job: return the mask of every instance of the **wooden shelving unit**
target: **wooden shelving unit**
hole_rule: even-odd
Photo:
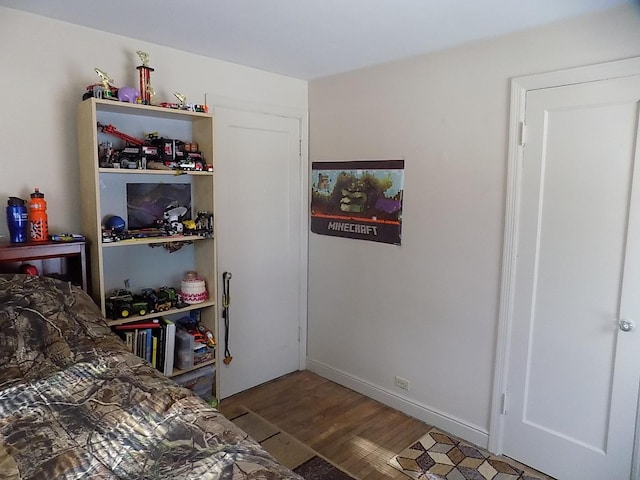
[[[131,183],[168,184],[190,185],[192,215],[200,211],[214,213],[214,173],[210,171],[185,171],[141,169],[105,168],[99,166],[99,143],[107,141],[123,147],[124,143],[101,132],[97,124],[113,124],[120,131],[142,139],[148,132],[157,132],[160,137],[176,139],[197,143],[200,151],[208,164],[214,164],[214,135],[213,118],[210,114],[127,103],[93,98],[80,103],[77,110],[81,186],[83,231],[89,244],[90,293],[106,317],[105,298],[114,288],[124,288],[127,279],[130,283],[133,293],[143,288],[173,287],[179,290],[181,280],[187,271],[195,271],[205,280],[210,300],[183,308],[108,321],[111,326],[163,316],[186,314],[198,309],[200,321],[219,338],[215,303],[217,287],[215,238],[181,235],[141,238],[111,242],[102,242],[102,224],[110,216],[115,214],[127,220],[127,185]],[[192,370],[208,365],[217,365],[217,360],[194,366]],[[214,394],[218,397],[217,367]],[[153,248],[167,245],[175,249]],[[173,376],[184,372],[175,369]],[[180,250],[176,254],[166,250]]]

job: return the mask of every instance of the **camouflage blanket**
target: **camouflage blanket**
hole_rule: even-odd
[[[0,479],[283,479],[302,479],[275,461],[273,457],[218,412],[188,390],[178,386],[141,359],[127,351],[120,339],[110,330],[97,307],[81,289],[55,279],[12,274],[0,276]]]

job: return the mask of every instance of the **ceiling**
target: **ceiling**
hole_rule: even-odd
[[[530,28],[613,7],[631,0],[256,0],[110,0],[103,2],[80,0],[0,0],[0,5],[100,30],[301,79],[308,80],[434,51],[469,42]]]

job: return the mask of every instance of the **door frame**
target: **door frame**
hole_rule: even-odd
[[[523,156],[522,145],[526,144],[526,129],[523,128],[526,108],[526,95],[528,91],[617,78],[635,75],[640,75],[640,56],[628,59],[581,67],[515,78],[511,80],[511,96],[506,193],[505,220],[503,246],[502,272],[495,360],[489,430],[488,449],[495,454],[501,454],[503,450],[504,430],[504,416],[501,411],[508,405],[503,405],[503,399],[508,389],[507,379],[510,350],[510,340],[513,321],[513,313],[517,238],[521,188],[521,164]],[[632,468],[632,479],[640,480],[640,440],[635,442]],[[636,440],[640,437],[640,416],[636,416]]]
[[[298,367],[300,371],[306,369],[307,351],[308,309],[308,255],[310,195],[309,184],[310,172],[309,168],[308,115],[308,110],[299,108],[265,104],[213,95],[209,96],[214,118],[214,146],[215,144],[215,108],[222,108],[281,117],[292,118],[298,121],[300,137],[300,165],[301,169],[300,188],[302,205],[300,223],[300,257],[298,261],[300,276],[300,296],[298,308],[299,318],[299,350]]]

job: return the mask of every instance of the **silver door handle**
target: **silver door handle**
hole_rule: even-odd
[[[632,321],[626,320],[620,320],[619,322],[619,326],[620,330],[624,332],[628,332],[632,330],[634,328],[634,324]]]

